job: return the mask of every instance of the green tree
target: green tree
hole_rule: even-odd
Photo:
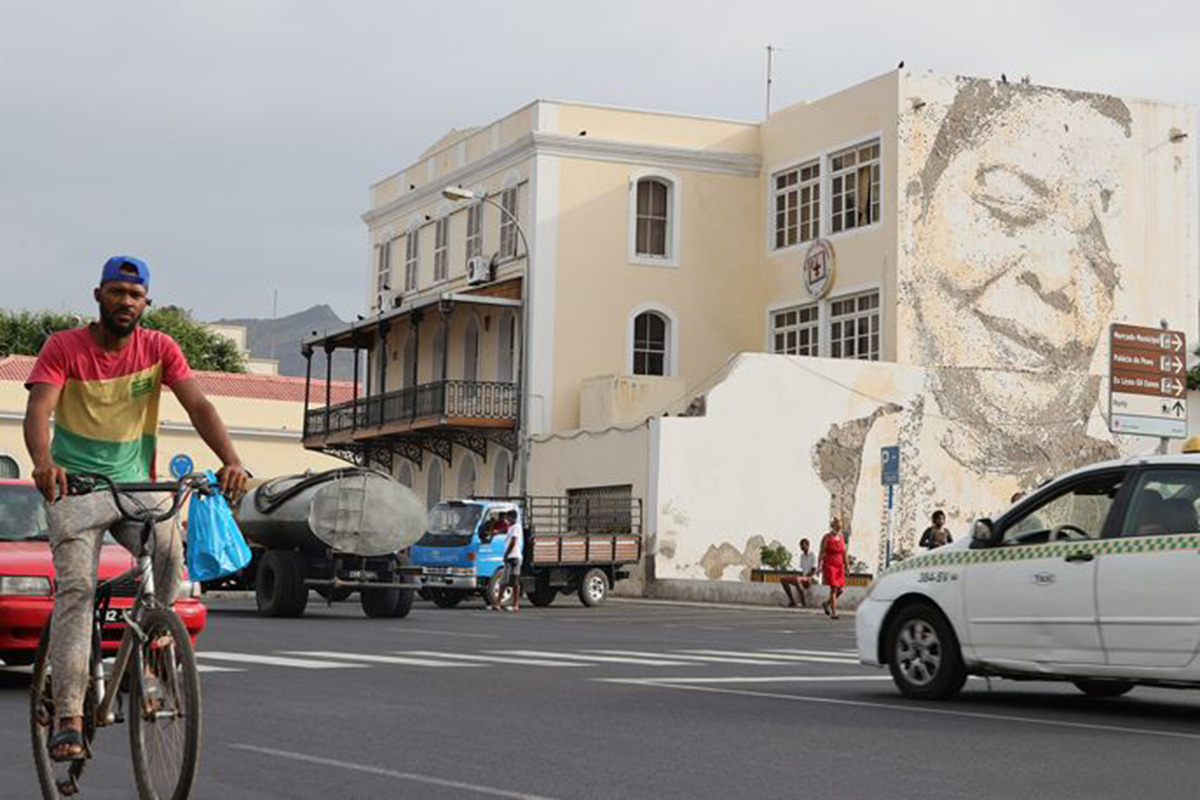
[[[1187,388],[1190,390],[1200,389],[1200,362],[1187,373]],[[1200,346],[1194,352],[1195,355],[1200,356]]]
[[[148,309],[143,316],[142,323],[144,327],[166,333],[177,341],[192,368],[198,370],[242,373],[246,371],[244,359],[232,341],[214,332],[192,318],[187,310],[172,305],[158,309]],[[44,311],[37,312],[0,310],[0,358],[12,355],[37,355],[47,338],[53,333],[78,327],[84,323],[83,318],[75,314]]]

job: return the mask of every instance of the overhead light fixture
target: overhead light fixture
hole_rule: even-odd
[[[453,201],[464,201],[476,199],[477,195],[471,190],[458,186],[448,186],[443,188],[442,194],[445,199]]]

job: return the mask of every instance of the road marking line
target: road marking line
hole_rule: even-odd
[[[789,664],[789,660],[769,660],[765,658],[736,657],[703,655],[685,655],[672,652],[668,654],[658,653],[649,653],[637,651],[613,650],[589,650],[584,652],[618,655],[635,656],[667,657],[673,659],[679,659],[710,663],[719,663],[753,665],[785,666]]]
[[[236,673],[245,672],[246,670],[238,668],[218,666],[214,665],[198,664],[197,669],[199,673]]]
[[[230,744],[230,748],[324,766],[328,766],[386,777],[417,782],[442,787],[469,791],[486,795],[524,800],[552,800],[547,797],[502,789],[415,773],[404,772],[366,765],[246,744]]]
[[[804,663],[816,663],[835,664],[851,666],[857,664],[857,660],[851,660],[844,657],[834,658],[822,656],[798,655],[784,653],[710,650],[688,650],[683,652],[705,655],[717,655],[739,657],[754,657],[771,658],[789,662]]]
[[[811,656],[826,656],[837,657],[857,661],[857,650],[817,650],[786,648],[766,648],[764,652],[783,654],[793,654]]]
[[[615,663],[632,664],[644,666],[687,666],[687,662],[678,660],[674,661],[662,658],[637,658],[597,655],[584,655],[527,650],[498,650],[493,652],[504,655],[524,657],[562,659],[573,661],[582,661],[590,663]]]
[[[429,651],[411,651],[400,655],[411,655],[423,657],[458,659],[470,661],[478,661],[490,663],[498,663],[531,666],[554,667],[577,667],[586,665],[563,661],[554,661],[539,659],[452,653]]]
[[[406,633],[414,633],[469,638],[482,638],[493,639],[500,638],[500,634],[467,633],[400,627],[393,627],[388,629],[390,631]]]
[[[364,667],[364,664],[311,660],[265,655],[226,652],[220,651],[205,651],[195,653],[198,658],[228,661],[232,662],[307,669],[358,668]]]
[[[685,684],[695,684],[699,679],[686,678],[676,679],[651,678],[641,679],[641,685],[680,690],[715,693],[768,699],[865,708],[870,708],[973,719],[991,720],[1043,726],[1194,740],[1200,740],[1200,734],[1094,723],[1087,723],[981,712],[959,711],[949,709],[814,696],[796,695]],[[890,680],[890,676],[843,676],[827,680],[843,681],[854,680]],[[634,683],[629,679],[592,679],[616,683]],[[823,680],[818,676],[812,676],[813,682]],[[707,679],[728,682],[730,679]],[[752,677],[744,682],[755,682]]]
[[[685,677],[669,678],[665,677],[643,678],[594,678],[590,680],[605,682],[652,686],[661,686],[669,689],[675,684],[773,683],[795,682],[799,683],[822,682],[837,682],[890,681],[892,677],[885,675],[834,676],[806,676],[786,675],[784,676],[753,676],[700,678],[702,677]],[[676,688],[686,688],[684,685]]]
[[[478,667],[483,665],[471,663],[463,663],[402,656],[366,654],[344,653],[329,651],[284,651],[288,655],[317,658],[341,659],[348,661],[358,661],[372,663],[432,667]]]

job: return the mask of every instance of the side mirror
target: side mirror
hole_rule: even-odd
[[[983,547],[990,546],[994,540],[995,532],[994,523],[988,518],[976,520],[972,532],[972,545],[976,547]]]

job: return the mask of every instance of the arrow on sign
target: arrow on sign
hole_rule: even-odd
[[[1178,353],[1182,349],[1183,345],[1183,341],[1179,335],[1173,333],[1173,341],[1172,343],[1174,352]]]
[[[1182,402],[1177,400],[1171,407],[1171,411],[1177,416],[1183,416],[1186,409]]]
[[[1185,365],[1179,357],[1175,355],[1161,357],[1161,370],[1165,372],[1174,373],[1182,373]]]
[[[1179,379],[1165,378],[1161,380],[1161,391],[1168,396],[1182,397],[1185,386]]]

